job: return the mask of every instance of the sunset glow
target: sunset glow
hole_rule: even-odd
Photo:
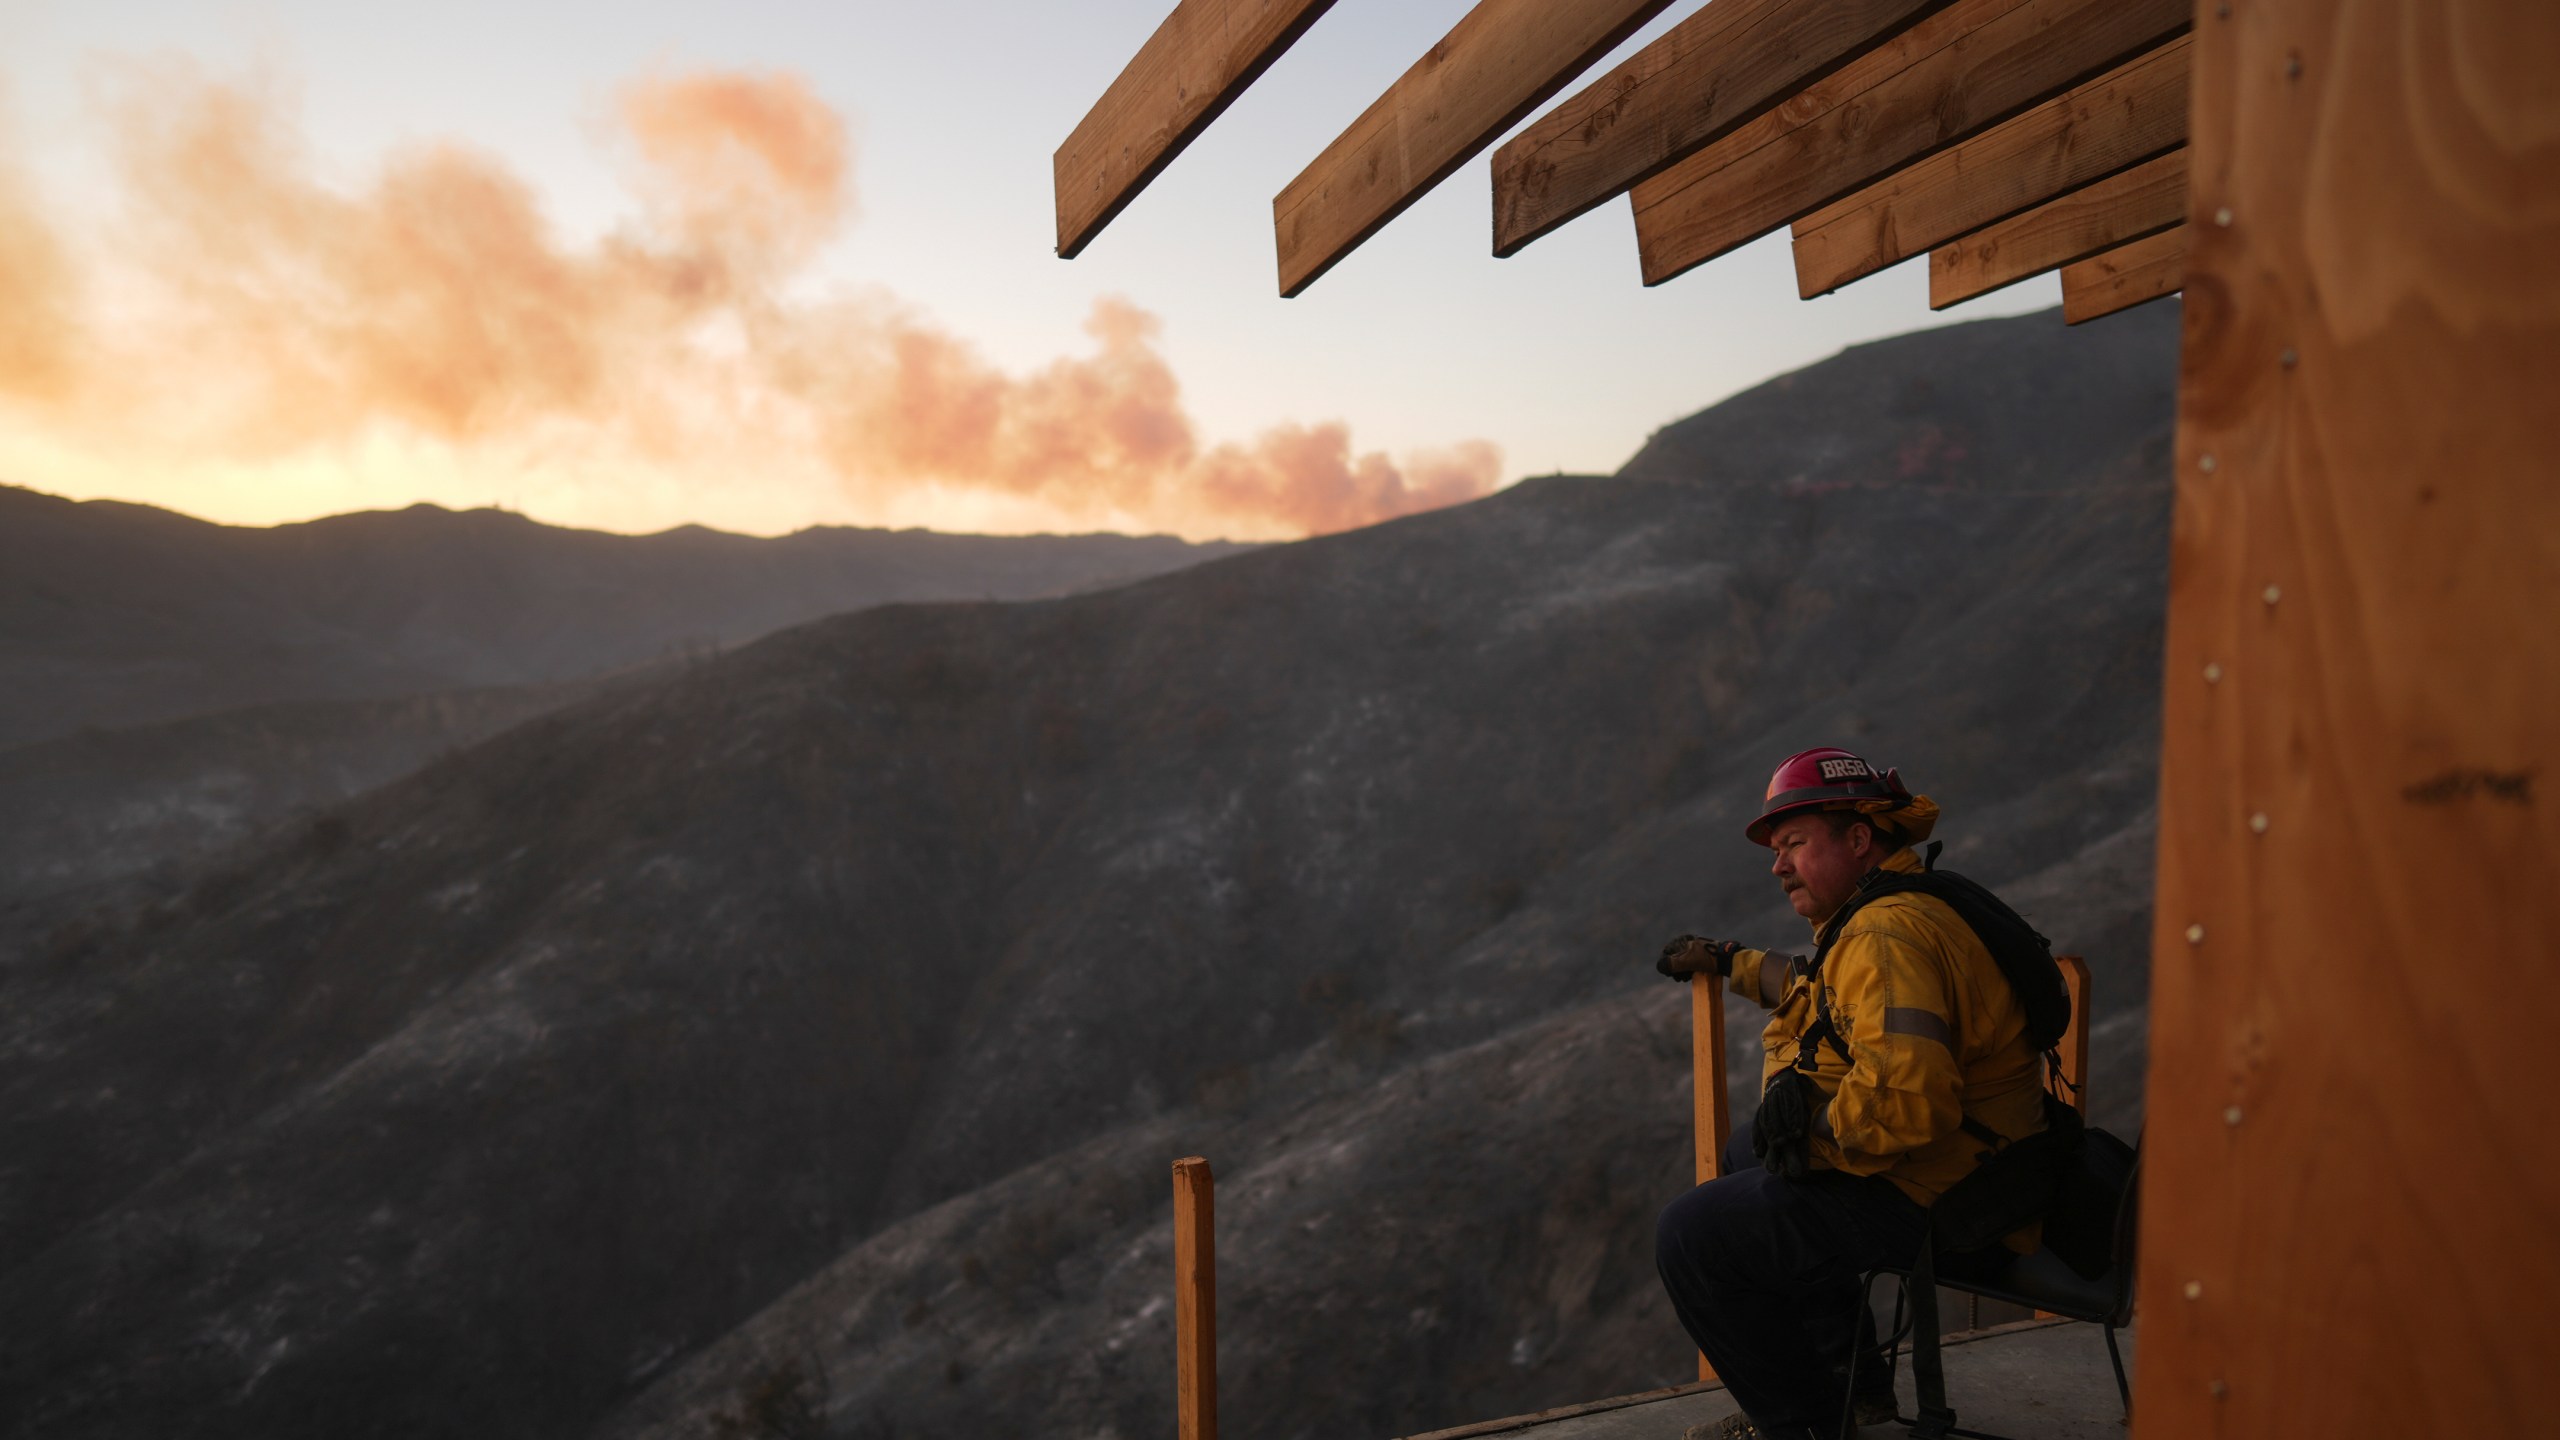
[[[1921,326],[2051,305],[2047,280],[1932,315],[1921,267],[1904,266],[1812,303],[1798,302],[1784,235],[1664,287],[1642,287],[1625,210],[1595,212],[1506,261],[1488,254],[1485,175],[1455,174],[1297,300],[1275,296],[1271,197],[1468,8],[1464,0],[1336,9],[1073,263],[1053,257],[1051,154],[1165,13],[1162,0],[930,7],[747,0],[711,11],[455,0],[434,9],[294,0],[38,0],[0,8],[0,482],[259,524],[426,501],[632,533],[691,523],[766,534],[838,523],[1002,531],[1117,529],[1282,539],[1470,498],[1523,475],[1614,470],[1663,424],[1853,343]],[[1681,0],[1621,48],[1630,51],[1698,6]]]
[[[1135,528],[1203,536],[1284,537],[1338,530],[1487,494],[1501,477],[1499,451],[1480,439],[1405,457],[1359,452],[1340,421],[1282,422],[1247,440],[1201,436],[1146,310],[1115,296],[1093,304],[1086,351],[1013,373],[889,289],[809,286],[809,263],[850,225],[858,204],[853,146],[842,118],[786,71],[644,75],[617,91],[612,137],[633,194],[624,223],[591,247],[559,240],[537,193],[499,158],[440,142],[388,154],[363,187],[344,191],[316,180],[292,112],[271,89],[172,65],[129,73],[106,110],[127,227],[107,253],[78,253],[21,180],[0,191],[0,380],[18,414],[0,458],[36,486],[83,490],[111,472],[151,473],[214,518],[259,521],[420,498],[470,505],[498,497],[569,522],[639,530],[708,517],[732,529],[787,530],[815,516],[989,530]]]

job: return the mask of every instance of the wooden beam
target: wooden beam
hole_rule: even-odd
[[[1731,1135],[1723,979],[1709,971],[1694,972],[1689,979],[1693,1036],[1693,1141],[1696,1181],[1701,1185],[1722,1175],[1722,1156]],[[1698,1358],[1698,1375],[1701,1382],[1717,1378],[1712,1365],[1702,1353]]]
[[[2062,269],[2062,284],[2065,322],[2076,325],[2178,292],[2183,286],[2189,229],[2183,224],[2142,239],[2134,240]]]
[[[1180,0],[1053,156],[1058,256],[1072,259],[1166,166],[1332,6],[1333,0]]]
[[[1216,1440],[1217,1429],[1214,1219],[1214,1180],[1208,1160],[1194,1156],[1174,1161],[1177,1383],[1178,1440]]]
[[[1494,254],[1504,257],[1723,136],[1948,0],[1715,0],[1504,144],[1493,162]]]
[[[1794,224],[1793,251],[1801,297],[1812,298],[2184,143],[2187,133],[2189,38],[2182,36],[1968,140],[1906,167]]]
[[[2188,153],[2181,148],[2064,195],[1932,251],[1930,266],[1930,305],[1939,310],[2040,273],[2080,261],[2117,245],[2168,229],[2186,218]]]
[[[1281,295],[1294,297],[1351,251],[1662,10],[1670,0],[1482,0],[1273,200]]]
[[[1952,145],[2188,29],[2189,0],[1960,0],[1755,121],[1632,191],[1645,284],[1658,284],[1802,217],[1902,167]]]
[[[2549,0],[2237,0],[2199,7],[2192,150],[2194,235],[2187,278],[2168,597],[2140,1263],[2145,1322],[2133,1410],[2139,1436],[2522,1435],[2550,1431],[2551,1297],[2560,1293],[2560,1166],[2542,1137],[2551,1081],[2542,1018],[2559,1013],[2560,752],[2560,484],[2554,484],[2552,398],[2560,393],[2560,145],[2551,96],[2560,12]]]

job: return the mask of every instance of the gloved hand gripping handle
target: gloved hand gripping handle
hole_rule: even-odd
[[[1694,935],[1681,935],[1665,944],[1656,963],[1657,972],[1676,981],[1684,981],[1699,973],[1711,973],[1721,978],[1729,977],[1734,957],[1743,947],[1739,942],[1713,940]]]

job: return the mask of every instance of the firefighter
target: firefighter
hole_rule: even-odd
[[[1763,1100],[1754,1121],[1735,1130],[1719,1177],[1672,1201],[1657,1221],[1657,1266],[1679,1319],[1744,1413],[1692,1432],[1692,1440],[1836,1434],[1854,1322],[1872,1345],[1872,1321],[1862,1318],[1860,1276],[1879,1265],[1908,1266],[1928,1231],[1928,1205],[1977,1165],[1986,1132],[2010,1141],[2043,1129],[2042,1072],[2013,989],[1974,930],[1937,896],[1906,890],[1848,906],[1871,870],[1919,872],[1924,864],[1911,847],[1930,837],[1939,808],[1850,751],[1822,747],[1792,756],[1777,768],[1747,838],[1772,850],[1771,873],[1817,940],[1812,958],[1686,935],[1665,946],[1656,968],[1677,980],[1710,970],[1768,1009]],[[1860,1386],[1859,1423],[1890,1420],[1893,1398]],[[1881,1364],[1860,1364],[1860,1376],[1890,1381]],[[1846,923],[1824,931],[1848,907]]]

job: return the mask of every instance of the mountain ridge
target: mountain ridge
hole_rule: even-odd
[[[269,527],[227,526],[128,501],[79,501],[0,484],[0,682],[0,748],[66,735],[84,726],[114,729],[281,701],[399,698],[438,691],[565,682],[728,645],[826,614],[894,600],[1037,597],[1115,583],[1248,547],[1160,536],[982,536],[818,526],[771,539],[685,526],[638,537],[550,526],[509,511],[417,505]]]
[[[1095,589],[1248,548],[1147,535],[989,537],[817,526],[772,540],[685,526],[639,538],[547,526],[511,512],[418,505],[275,527],[230,527],[131,502],[82,502],[0,486],[0,909],[58,892],[171,873],[180,862],[387,781],[569,699],[715,656],[721,649],[828,613],[903,600],[1041,596]]]

